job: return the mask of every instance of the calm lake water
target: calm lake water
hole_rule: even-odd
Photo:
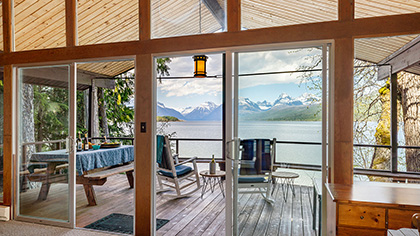
[[[320,143],[322,138],[321,127],[321,122],[301,121],[240,121],[239,126],[239,136],[241,139],[260,138],[266,138],[270,139],[275,138],[279,141],[318,142]],[[222,126],[221,122],[209,121],[185,121],[183,122],[171,122],[169,126],[165,129],[165,133],[169,133],[176,132],[175,138],[197,138],[222,139]],[[322,162],[321,145],[285,144],[277,144],[276,161],[282,162],[321,165]],[[179,145],[180,151],[180,156],[189,157],[193,156],[204,157],[211,157],[213,153],[217,158],[222,156],[222,146],[221,142],[199,142],[181,141]],[[399,157],[399,171],[405,171],[405,149],[400,148],[398,151]],[[303,181],[309,183],[311,177],[320,177],[322,173],[316,172],[292,170],[310,178]],[[378,123],[368,122],[369,130],[368,137],[373,137]],[[399,145],[405,145],[402,123],[398,133]],[[369,161],[373,153],[373,148],[358,148],[366,154]],[[359,152],[354,153],[354,162],[357,167],[360,161]],[[375,144],[374,139],[367,141],[363,141],[364,144]]]
[[[318,142],[321,142],[322,135],[321,130],[321,122],[278,121],[240,121],[239,128],[239,136],[241,139],[256,138],[266,138],[270,139],[275,138],[280,141]],[[175,138],[201,138],[222,139],[222,123],[214,121],[185,121],[183,122],[171,122],[169,126],[165,129],[165,133],[169,133],[176,132]],[[322,161],[321,150],[321,145],[283,144],[276,145],[276,161],[283,162],[321,165]],[[191,157],[189,156],[209,157],[213,154],[217,157],[221,157],[222,153],[222,146],[221,142],[199,142],[181,141],[179,145],[179,149],[180,156]],[[311,183],[310,178],[322,176],[320,172],[305,173],[293,170],[300,173],[301,177],[299,182]]]
[[[256,138],[266,138],[270,139],[275,138],[279,141],[321,142],[321,122],[276,121],[241,121],[239,125],[239,136],[241,139]],[[184,122],[173,122],[165,129],[166,133],[176,132],[175,138],[207,138],[222,139],[222,126],[221,122],[207,121],[186,121]],[[278,144],[276,160],[280,162],[302,163],[309,164],[321,164],[321,145],[315,145]],[[216,157],[220,157],[222,148],[221,142],[194,142],[186,141],[180,143],[180,156],[189,156],[210,157],[213,153]]]

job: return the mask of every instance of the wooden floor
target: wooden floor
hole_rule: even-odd
[[[260,194],[244,194],[239,196],[238,218],[240,235],[316,235],[312,228],[312,188],[301,186],[295,186],[296,195],[289,194],[286,203],[283,199],[283,193],[280,187],[274,191],[275,204],[271,205],[265,202]],[[201,198],[201,192],[197,191],[193,196],[184,199],[170,200],[162,193],[157,195],[156,206],[157,218],[171,220],[157,231],[157,235],[225,235],[225,200],[221,194],[220,189],[216,188],[214,193],[208,192]],[[112,213],[134,214],[134,207],[133,200],[134,190],[129,188],[125,175],[116,175],[109,178],[105,185],[95,187],[98,202],[98,206],[88,206],[82,185],[77,185],[77,227],[83,227]],[[67,212],[57,210],[66,203],[64,196],[67,186],[56,184],[52,186],[47,200],[42,202],[36,201],[39,189],[35,189],[22,193],[21,199],[22,203],[22,212],[28,215],[59,217]]]

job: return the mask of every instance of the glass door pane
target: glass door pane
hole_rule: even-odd
[[[69,156],[73,156],[68,142],[70,123],[70,93],[69,80],[70,66],[64,65],[60,66],[22,68],[18,70],[19,76],[18,113],[18,152],[17,211],[18,217],[32,218],[36,221],[51,220],[55,222],[61,222],[66,224],[70,222],[70,185]]]
[[[234,235],[248,234],[253,235],[304,235],[313,233],[313,224],[312,213],[313,187],[317,182],[321,182],[322,175],[321,170],[323,153],[322,138],[326,133],[323,127],[323,62],[323,51],[321,46],[302,48],[238,53],[235,57],[234,82],[234,114],[234,132],[235,140],[232,151],[234,159],[233,164],[233,227]]]

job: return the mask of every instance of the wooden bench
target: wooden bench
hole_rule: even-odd
[[[35,168],[32,173],[28,170],[21,171],[20,174],[21,175],[29,175],[30,178],[30,175],[39,174],[45,174],[47,170],[47,167],[43,167],[45,168]],[[56,166],[55,170],[58,171],[63,169],[67,169],[68,168],[68,164],[63,164]],[[34,181],[36,180],[32,180],[30,181]],[[40,182],[39,180],[38,182]]]
[[[48,168],[46,167],[34,168],[32,172],[31,172],[27,169],[23,171],[20,171],[20,176],[24,177],[23,180],[21,187],[21,191],[26,191],[27,189],[27,181],[37,182],[41,182],[44,185],[48,185],[46,184],[50,182],[59,183],[68,183],[68,178],[67,174],[60,174],[60,170],[68,169],[68,165],[67,163],[65,164],[61,164],[56,166],[53,172],[53,174],[47,173],[48,172]]]
[[[107,181],[107,177],[118,174],[122,173],[126,173],[127,178],[130,188],[134,188],[134,179],[133,175],[134,167],[134,163],[133,163],[105,168],[97,169],[90,171],[86,172],[81,176],[76,176],[76,184],[83,184],[88,203],[89,206],[93,206],[97,205],[95,191],[94,193],[93,185],[97,185],[101,186]]]
[[[134,179],[133,175],[134,167],[133,161],[132,163],[115,166],[104,168],[97,169],[85,172],[83,176],[76,175],[76,184],[83,184],[89,207],[97,205],[95,191],[94,193],[93,185],[97,185],[101,186],[107,181],[107,177],[121,173],[125,173],[127,177],[129,184],[130,188],[134,188]],[[37,200],[46,200],[49,190],[51,183],[68,183],[68,174],[63,174],[57,173],[57,171],[68,168],[68,164],[52,165],[51,164],[46,168],[35,168],[32,174],[27,170],[21,171],[20,175],[26,175],[30,181],[42,183],[41,189]]]

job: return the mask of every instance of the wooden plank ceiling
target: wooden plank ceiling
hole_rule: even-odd
[[[355,52],[355,58],[366,61],[371,62],[376,64],[380,62],[405,45],[416,38],[420,35],[409,35],[407,36],[398,36],[392,37],[376,38],[356,39],[354,48]],[[420,75],[420,67],[418,64],[406,69],[406,71]]]
[[[241,4],[242,12],[241,11],[242,28],[249,29],[300,24],[331,21],[338,19],[338,7],[337,0],[313,0],[309,1],[291,0],[274,1],[270,0],[242,0]]]
[[[355,0],[355,18],[361,18],[381,16],[403,14],[416,13],[420,12],[420,0]]]
[[[80,45],[138,40],[138,0],[78,0],[78,32]],[[200,5],[198,0],[173,1],[169,0],[151,0],[152,32],[153,38],[216,32],[224,30],[225,13],[215,14],[214,7],[225,10],[226,0],[204,0]],[[61,47],[65,47],[65,0],[15,0],[15,35],[17,51]],[[276,1],[268,0],[242,0],[242,28],[249,29],[337,20],[337,0],[313,0],[309,1],[289,0]],[[416,36],[400,36],[398,37],[355,40],[355,56],[360,59],[372,62],[379,62],[410,41]],[[420,0],[356,0],[356,17],[367,17],[407,13],[420,12]],[[112,77],[135,67],[132,61],[109,62],[82,64],[78,68],[97,74],[101,77],[107,76]],[[2,45],[2,37],[0,37],[0,45]]]
[[[222,27],[206,6],[198,0],[185,0],[181,1],[161,0],[151,0],[151,24],[152,38],[156,38],[173,36],[188,35],[206,33],[212,33],[221,29]],[[216,2],[219,4],[216,0],[211,1]],[[224,4],[219,5],[224,7]]]

